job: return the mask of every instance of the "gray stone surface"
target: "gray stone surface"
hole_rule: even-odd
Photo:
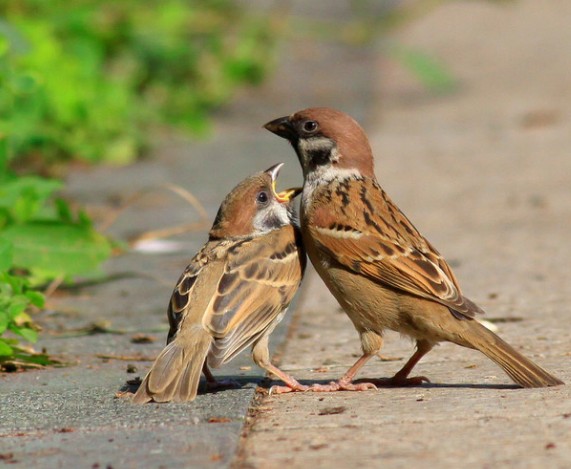
[[[449,96],[432,97],[392,64],[378,63],[385,71],[370,119],[362,121],[371,138],[379,181],[404,212],[451,263],[465,294],[486,309],[488,318],[498,320],[499,335],[570,384],[571,246],[571,158],[571,89],[569,83],[571,31],[565,18],[571,14],[569,2],[521,2],[499,5],[487,2],[454,2],[440,8],[399,33],[399,40],[435,54],[451,67],[459,82],[457,92]],[[516,389],[504,373],[481,354],[450,344],[442,344],[416,365],[416,374],[429,376],[433,383],[413,388],[386,388],[364,393],[277,395],[262,402],[237,462],[237,468],[319,467],[336,468],[433,468],[568,468],[571,460],[571,393],[569,385],[546,389]],[[309,278],[291,336],[282,355],[282,367],[304,380],[326,382],[340,377],[360,354],[357,333],[315,274]],[[383,354],[392,361],[371,360],[359,377],[392,376],[413,351],[413,343],[389,332]]]
[[[299,183],[300,169],[290,148],[260,127],[265,121],[308,106],[324,105],[343,109],[365,125],[377,157],[377,175],[384,188],[453,266],[465,293],[488,311],[488,317],[513,321],[498,323],[500,336],[570,383],[570,279],[571,116],[569,3],[563,0],[547,2],[524,1],[500,5],[484,2],[450,3],[401,31],[396,39],[435,54],[451,67],[460,84],[452,95],[432,96],[379,52],[379,44],[359,48],[296,36],[283,46],[278,69],[265,87],[245,91],[217,116],[214,137],[198,143],[172,138],[159,145],[154,156],[128,167],[76,170],[70,177],[69,194],[87,204],[94,216],[102,222],[113,208],[137,192],[166,183],[180,184],[200,199],[212,217],[222,197],[243,177],[280,161],[286,162],[280,183],[284,187]],[[431,377],[432,384],[409,389],[385,389],[364,393],[274,395],[257,406],[254,420],[245,417],[261,374],[245,354],[217,373],[239,379],[244,388],[199,395],[194,403],[137,406],[113,397],[135,375],[143,376],[152,362],[103,360],[95,354],[153,357],[161,350],[166,334],[165,306],[178,275],[206,238],[206,229],[178,237],[185,247],[179,253],[146,255],[135,253],[113,259],[105,266],[106,272],[138,275],[53,297],[39,320],[45,329],[39,344],[77,364],[63,369],[0,375],[0,455],[20,468],[168,468],[173,467],[236,468],[311,467],[483,467],[565,468],[571,459],[571,404],[569,386],[538,390],[515,389],[505,375],[482,355],[446,343],[434,350],[418,366],[417,372]],[[297,307],[299,312],[279,365],[304,381],[326,381],[340,377],[359,355],[358,338],[350,323],[315,275],[310,275]],[[162,190],[129,207],[108,232],[122,239],[144,231],[199,220],[190,205]],[[371,361],[361,376],[391,376],[414,349],[410,342],[388,333],[384,354],[394,361]],[[326,16],[343,17],[347,3],[339,2],[295,2],[295,13],[317,16],[322,8],[334,9]],[[95,321],[107,321],[109,328],[122,333],[86,335],[77,330]],[[133,344],[130,339],[138,332],[158,338],[151,344]],[[287,331],[286,324],[274,333],[272,344],[282,343]],[[126,373],[128,363],[139,368],[136,374]]]

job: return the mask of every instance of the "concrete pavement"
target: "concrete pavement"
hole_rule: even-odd
[[[376,172],[382,186],[423,233],[451,263],[466,295],[485,308],[505,339],[570,384],[571,262],[571,196],[571,89],[569,82],[571,33],[563,17],[571,13],[567,2],[540,3],[523,1],[499,7],[490,3],[454,3],[445,6],[400,33],[402,40],[436,54],[451,67],[459,81],[458,93],[444,97],[430,97],[399,70],[388,69],[381,87],[377,118],[365,122],[377,160]],[[418,375],[427,375],[433,382],[417,387],[354,393],[282,395],[263,401],[244,441],[236,468],[320,467],[455,468],[568,468],[571,460],[571,396],[569,385],[546,389],[516,389],[502,371],[481,354],[450,344],[443,344],[428,354],[415,369]],[[360,354],[357,333],[315,274],[308,280],[305,299],[298,308],[294,330],[282,356],[282,367],[301,379],[326,381],[339,378]],[[358,376],[391,377],[413,351],[413,343],[391,332],[382,353],[395,361],[372,360]]]
[[[223,195],[242,177],[284,160],[283,187],[299,183],[300,172],[292,150],[283,142],[260,128],[268,120],[308,106],[323,105],[340,108],[357,118],[370,134],[381,184],[423,233],[450,261],[466,294],[489,311],[504,338],[569,383],[570,323],[570,147],[571,121],[569,5],[562,0],[545,3],[526,1],[500,6],[488,3],[454,3],[443,7],[400,32],[400,40],[433,53],[449,65],[460,82],[456,94],[432,97],[395,65],[379,57],[379,44],[362,48],[298,39],[283,46],[280,69],[264,88],[246,91],[217,117],[217,134],[210,142],[190,143],[174,139],[159,148],[156,157],[125,168],[75,171],[70,180],[70,192],[103,220],[110,208],[140,190],[168,182],[180,184],[200,199],[212,217]],[[430,353],[418,366],[417,372],[431,377],[432,384],[410,389],[382,389],[369,393],[295,394],[259,399],[246,416],[262,373],[244,355],[218,374],[240,379],[244,388],[199,395],[195,403],[136,406],[113,397],[133,375],[143,376],[152,362],[101,359],[95,354],[152,357],[160,351],[166,336],[165,307],[173,285],[188,259],[205,241],[205,230],[181,236],[184,252],[158,255],[129,254],[109,261],[106,271],[145,274],[54,297],[39,322],[46,328],[39,345],[79,364],[67,368],[0,376],[0,454],[5,462],[22,468],[97,467],[128,468],[191,467],[195,468],[350,467],[568,467],[571,459],[571,406],[568,386],[541,390],[514,389],[501,371],[479,354],[446,343]],[[360,353],[356,332],[318,279],[310,274],[287,342],[280,355],[280,366],[306,381],[337,379]],[[199,219],[188,205],[162,191],[128,209],[109,231],[117,237]],[[362,376],[390,376],[412,352],[412,343],[389,333],[383,353],[395,361],[374,361],[364,369]],[[109,329],[122,332],[86,335],[76,329],[105,320]],[[138,332],[158,339],[145,345],[131,341]],[[282,344],[288,328],[282,327],[271,341]],[[129,363],[139,371],[127,374]]]

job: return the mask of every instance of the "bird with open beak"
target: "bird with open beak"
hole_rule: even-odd
[[[166,346],[158,357],[133,398],[134,403],[180,401],[192,401],[196,396],[202,371],[211,386],[231,384],[216,381],[208,367],[217,368],[231,360],[248,346],[252,344],[252,359],[259,366],[281,379],[287,386],[276,387],[276,391],[308,389],[290,376],[271,364],[268,349],[269,336],[284,316],[287,308],[302,281],[306,261],[292,200],[302,190],[296,187],[276,194],[276,180],[283,164],[278,164],[265,171],[250,176],[237,185],[223,201],[210,231],[208,241],[192,260],[177,282],[168,307],[168,316],[170,327]]]
[[[339,111],[327,108],[312,108],[266,123],[265,128],[290,142],[299,158],[304,176],[301,210],[301,229],[306,250],[316,270],[351,320],[360,336],[363,354],[339,381],[328,385],[313,385],[310,389],[317,391],[366,390],[381,384],[401,385],[420,384],[428,379],[422,376],[408,377],[419,360],[439,342],[446,341],[480,351],[502,368],[513,381],[523,387],[540,387],[564,384],[475,320],[476,315],[483,313],[481,308],[464,296],[450,266],[433,246],[420,233],[381,188],[375,177],[372,151],[366,134],[356,121]],[[417,350],[397,374],[389,380],[370,380],[357,384],[351,381],[366,362],[380,351],[387,328],[416,339]]]

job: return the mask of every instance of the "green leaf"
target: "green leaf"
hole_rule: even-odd
[[[44,295],[39,292],[32,290],[28,290],[25,294],[26,296],[33,305],[39,308],[43,307],[45,302],[45,298]]]
[[[13,256],[13,246],[11,242],[7,240],[0,239],[0,271],[8,270],[12,266]]]
[[[61,188],[62,185],[60,181],[29,176],[14,179],[5,183],[0,186],[0,207],[7,209],[18,222],[25,222],[36,216],[52,193]]]
[[[25,361],[29,363],[34,363],[46,366],[51,365],[61,365],[61,363],[57,360],[52,359],[49,355],[41,353],[19,353],[19,347],[14,347],[15,357],[20,360]]]
[[[10,321],[9,322],[9,317],[7,313],[3,311],[0,311],[0,335],[6,330]]]
[[[0,183],[4,184],[7,176],[7,170],[8,166],[7,165],[9,157],[8,142],[8,137],[4,135],[0,131]]]
[[[111,246],[107,239],[92,229],[81,225],[39,221],[10,226],[0,234],[0,239],[11,241],[14,245],[14,257],[13,262],[15,266],[28,269],[44,275],[57,277],[62,275],[69,276],[85,273],[98,268],[100,263],[109,257],[111,253]]]
[[[9,329],[16,334],[20,335],[22,337],[26,340],[30,342],[36,342],[38,338],[38,334],[36,330],[28,328],[29,327],[20,327],[13,325],[15,324],[10,324]]]
[[[72,212],[68,204],[65,200],[58,198],[55,202],[59,219],[62,221],[71,223],[73,220]]]
[[[24,177],[16,178],[3,184],[0,187],[0,206],[7,207],[12,207],[21,197],[33,197],[43,201],[62,187],[62,182],[54,179],[47,179],[37,176],[26,176]]]
[[[0,274],[0,281],[8,285],[11,290],[11,294],[19,294],[23,293],[24,286],[28,281],[24,279],[13,275],[9,275],[9,274],[5,272]]]
[[[29,299],[24,295],[14,295],[10,300],[10,305],[8,309],[11,320],[24,311],[29,303]]]
[[[13,355],[13,350],[1,337],[0,339],[0,356],[9,356]]]

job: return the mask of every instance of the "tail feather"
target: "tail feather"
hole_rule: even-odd
[[[463,334],[463,338],[467,340],[471,347],[477,349],[501,367],[504,371],[514,382],[523,387],[528,388],[534,388],[561,385],[565,383],[557,378],[525,356],[516,350],[510,345],[498,336],[476,321],[472,320],[470,329],[467,334]]]
[[[172,401],[177,402],[192,401],[196,397],[202,368],[207,355],[212,337],[201,327],[195,327],[185,331],[179,331],[172,341],[161,352],[133,398],[133,403],[145,403],[152,400],[156,402],[167,402]]]

